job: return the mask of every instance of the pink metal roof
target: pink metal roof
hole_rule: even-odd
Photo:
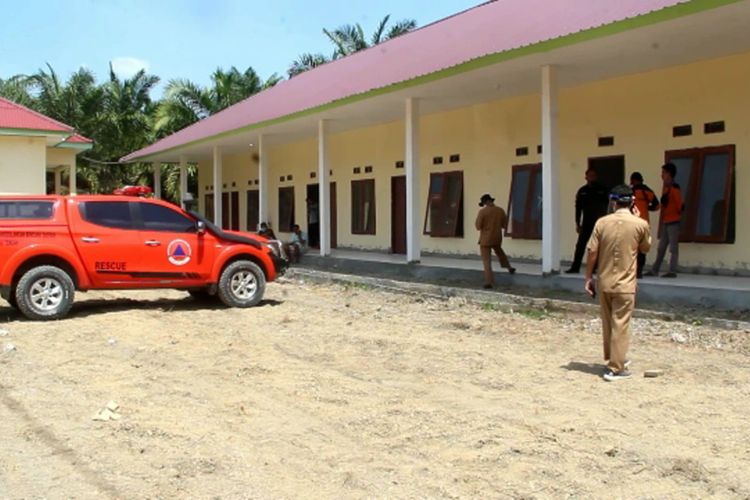
[[[69,133],[73,134],[63,141],[67,143],[88,144],[94,141],[76,133],[73,128],[69,126],[7,99],[0,97],[0,129],[19,129],[40,132],[54,132]]]
[[[66,143],[87,144],[93,143],[94,142],[90,139],[85,137],[79,134],[74,134],[74,135],[70,137],[65,141]]]
[[[146,156],[239,128],[292,114],[445,69],[490,54],[499,53],[534,44],[641,15],[688,1],[677,0],[494,0],[429,25],[410,33],[304,73],[256,95],[123,158],[127,160]]]
[[[66,132],[74,132],[73,128],[26,107],[13,102],[4,98],[0,97],[0,128],[23,129],[37,131]]]

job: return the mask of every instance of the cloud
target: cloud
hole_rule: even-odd
[[[120,77],[125,78],[129,78],[133,76],[142,69],[149,70],[150,65],[147,61],[133,57],[118,57],[111,60],[113,71]]]

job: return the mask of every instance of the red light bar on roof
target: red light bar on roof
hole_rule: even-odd
[[[144,197],[152,194],[152,189],[147,186],[125,186],[125,187],[114,190],[113,194],[118,195]]]

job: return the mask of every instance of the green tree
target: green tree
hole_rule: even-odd
[[[28,76],[24,75],[16,75],[4,80],[0,78],[0,96],[19,104],[29,107],[34,106],[34,100],[30,92],[30,80]]]
[[[292,63],[287,71],[288,76],[290,78],[328,62],[333,59],[321,54],[303,53],[294,61]]]
[[[249,67],[243,73],[234,66],[227,71],[219,68],[211,75],[211,86],[203,87],[185,79],[176,79],[169,81],[165,89],[164,98],[157,108],[154,127],[157,137],[161,137],[171,134],[243,100],[261,91],[277,84],[282,78],[273,73],[267,80],[262,80],[253,68]]]
[[[390,15],[386,15],[378,24],[375,30],[368,39],[363,28],[359,23],[343,25],[333,30],[323,29],[324,34],[335,47],[333,55],[329,58],[322,54],[303,53],[292,63],[287,71],[290,78],[328,62],[368,48],[411,31],[417,27],[415,19],[404,19],[389,26]]]
[[[125,165],[115,164],[119,159],[128,153],[146,146],[155,140],[152,126],[156,105],[152,100],[150,94],[159,80],[157,76],[147,74],[143,69],[131,77],[122,79],[114,71],[110,63],[109,81],[100,86],[102,96],[96,130],[91,130],[88,136],[94,140],[94,148],[85,154],[81,175],[92,192],[110,192],[116,188],[128,184],[148,184],[152,182],[151,166],[138,163]],[[85,128],[79,128],[83,133]]]

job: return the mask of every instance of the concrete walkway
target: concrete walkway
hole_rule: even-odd
[[[328,257],[321,257],[312,251],[303,257],[303,266],[348,274],[354,274],[479,288],[483,282],[482,264],[478,256],[474,259],[442,256],[423,256],[420,264],[406,264],[404,256],[384,253],[337,249]],[[663,308],[673,305],[710,308],[740,312],[750,310],[750,278],[706,275],[680,274],[677,279],[645,278],[639,282],[639,303],[656,305]],[[569,295],[581,293],[581,300],[587,300],[583,294],[584,274],[543,276],[540,264],[514,263],[517,273],[511,276],[504,270],[500,270],[496,259],[492,265],[496,271],[496,281],[498,288],[508,293],[517,287],[519,293],[547,296],[557,295],[555,291]]]

